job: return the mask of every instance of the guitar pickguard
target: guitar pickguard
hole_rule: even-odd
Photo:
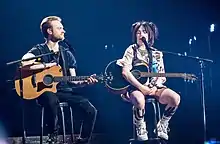
[[[46,86],[43,82],[38,82],[37,85],[37,92],[39,92],[45,89],[46,88],[52,88],[53,85]]]

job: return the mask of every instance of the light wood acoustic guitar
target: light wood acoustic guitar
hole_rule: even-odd
[[[21,69],[22,74],[21,79],[22,77],[23,87],[23,98],[26,99],[34,99],[38,97],[43,93],[47,91],[49,91],[55,93],[57,92],[57,88],[56,87],[59,82],[64,81],[81,81],[86,80],[86,79],[91,76],[63,76],[62,69],[60,66],[52,66],[52,67],[41,70],[33,70]],[[18,73],[15,79],[15,88],[18,95],[21,96],[20,93],[20,84],[19,73]],[[105,76],[101,74],[99,75],[94,76],[98,81],[103,82],[109,78],[108,76]]]

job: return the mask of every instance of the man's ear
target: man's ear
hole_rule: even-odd
[[[52,34],[52,30],[53,29],[49,28],[47,29],[47,33],[51,35]]]

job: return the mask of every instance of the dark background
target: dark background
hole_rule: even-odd
[[[75,49],[78,66],[78,75],[89,75],[95,73],[99,74],[104,71],[105,66],[112,60],[122,57],[124,51],[131,43],[131,37],[130,28],[132,23],[139,20],[147,20],[152,21],[158,26],[160,35],[158,40],[155,45],[160,50],[183,53],[186,52],[190,55],[212,59],[214,63],[205,63],[205,68],[204,72],[205,80],[205,91],[207,126],[207,139],[215,138],[220,139],[219,127],[220,113],[218,88],[219,78],[219,42],[220,30],[218,26],[220,22],[219,15],[220,6],[218,0],[149,0],[85,0],[75,1],[67,0],[63,1],[51,0],[18,0],[4,0],[0,2],[1,21],[0,19],[1,41],[0,53],[1,69],[0,86],[1,90],[0,111],[0,123],[3,131],[5,131],[5,136],[22,136],[21,109],[20,99],[13,89],[13,82],[6,82],[6,80],[13,79],[16,69],[16,65],[5,66],[7,62],[20,59],[33,45],[44,42],[39,27],[41,20],[45,17],[51,15],[56,15],[62,17],[68,40]],[[179,109],[170,124],[171,131],[170,136],[170,143],[188,143],[192,144],[197,143],[202,143],[203,139],[203,116],[199,81],[195,83],[187,83],[183,80],[170,78],[167,82],[167,86],[173,89],[181,94],[181,104]],[[101,133],[106,134],[116,143],[125,143],[130,138],[132,126],[131,113],[131,105],[121,100],[119,96],[109,93],[102,83],[85,88],[76,90],[85,94],[97,108],[99,112],[95,129],[95,133]],[[199,62],[193,59],[181,57],[169,54],[164,54],[166,72],[185,72],[194,73],[200,77],[200,71]],[[25,102],[25,122],[28,135],[39,135],[40,117],[40,109],[36,104],[35,100]],[[215,31],[210,34],[209,27],[212,22],[216,24]],[[197,38],[190,46],[188,42],[194,36]]]

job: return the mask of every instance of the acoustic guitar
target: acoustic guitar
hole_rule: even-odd
[[[123,94],[126,92],[130,85],[130,83],[126,81],[124,77],[122,75],[122,67],[116,64],[117,60],[113,60],[115,61],[112,61],[107,65],[105,69],[105,73],[107,73],[111,75],[111,80],[104,81],[108,89],[112,92],[116,94]],[[152,77],[169,77],[178,78],[182,78],[185,80],[191,81],[195,81],[197,78],[194,74],[180,73],[150,73],[149,70],[148,66],[144,63],[141,63],[134,66],[133,67],[131,71],[131,72],[133,75],[140,83],[145,84],[151,76]]]
[[[49,91],[55,93],[57,92],[57,88],[56,87],[59,82],[64,81],[81,81],[85,80],[91,76],[63,76],[62,69],[60,66],[52,66],[52,67],[44,69],[45,70],[31,70],[21,69],[22,73],[22,76],[21,76],[23,83],[23,98],[26,99],[34,99],[38,97],[43,93],[47,91]],[[15,88],[18,95],[20,96],[20,82],[19,75],[17,75],[17,76],[15,79]],[[108,76],[105,76],[101,74],[102,75],[97,75],[93,77],[95,78],[101,82],[103,82],[109,78],[110,79]]]

